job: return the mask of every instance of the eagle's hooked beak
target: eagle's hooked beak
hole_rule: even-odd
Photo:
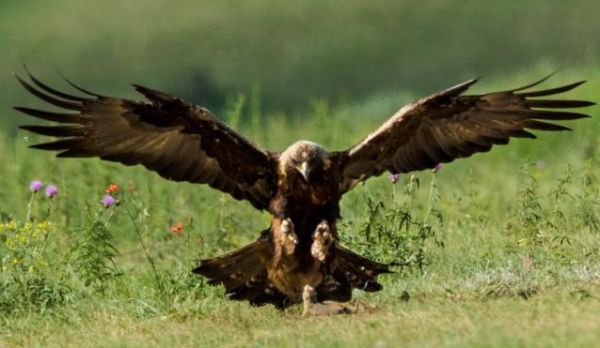
[[[305,162],[302,162],[301,167],[300,165],[299,171],[305,180],[306,181],[308,182],[309,174],[310,174],[310,170],[308,166],[308,164],[305,160]]]

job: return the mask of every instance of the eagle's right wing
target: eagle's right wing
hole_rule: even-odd
[[[133,86],[148,99],[142,102],[104,96],[89,92],[73,85],[84,93],[85,97],[66,94],[45,85],[30,74],[33,85],[17,76],[18,81],[35,96],[70,113],[60,113],[21,107],[15,109],[31,116],[64,124],[59,126],[22,126],[22,128],[35,133],[66,139],[31,146],[38,149],[60,151],[57,157],[96,157],[129,165],[140,164],[170,180],[207,184],[238,199],[249,200],[257,209],[266,209],[274,190],[274,176],[272,172],[271,155],[260,149],[204,108],[192,105],[170,95],[140,86]]]
[[[388,171],[392,173],[405,173],[434,167],[439,163],[449,162],[457,158],[468,157],[475,153],[489,151],[494,144],[507,144],[511,137],[536,138],[526,129],[553,131],[569,130],[568,128],[546,121],[571,120],[590,116],[580,113],[554,109],[575,108],[593,105],[593,102],[576,100],[546,99],[538,99],[538,97],[548,97],[568,91],[580,85],[583,81],[552,89],[533,91],[525,91],[544,80],[512,90],[476,95],[462,95],[477,80],[471,80],[417,101],[402,108],[379,128],[360,143],[346,151],[334,153],[334,157],[340,166],[340,192],[344,193],[360,182]]]

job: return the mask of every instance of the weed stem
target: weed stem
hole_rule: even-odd
[[[436,180],[436,174],[434,173],[433,172],[430,186],[430,190],[428,198],[426,213],[422,223],[426,224],[429,217],[431,213],[433,207],[434,191],[436,187],[435,178]]]
[[[140,230],[131,211],[126,206],[125,210],[133,225],[136,235],[141,246],[145,256],[151,267],[155,279],[156,285],[158,289],[161,293],[165,293],[164,292],[163,286],[161,281],[154,261],[147,249],[145,244]]]
[[[35,192],[32,192],[30,196],[30,199],[27,206],[27,213],[26,217],[25,222],[30,222],[31,216],[32,211],[33,203]]]

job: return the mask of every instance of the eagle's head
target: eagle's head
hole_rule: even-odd
[[[310,182],[311,178],[323,172],[330,164],[329,153],[326,151],[319,145],[311,141],[301,140],[288,147],[280,156],[280,170],[286,173],[290,173],[299,172],[306,182]]]

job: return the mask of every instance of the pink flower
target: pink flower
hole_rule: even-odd
[[[30,191],[36,193],[42,188],[43,184],[42,182],[38,180],[35,180],[31,182],[29,186]]]
[[[435,173],[436,173],[442,170],[443,166],[441,163],[439,163],[432,169],[434,174]]]
[[[47,186],[45,192],[46,196],[51,199],[57,195],[58,194],[58,190],[57,186],[51,184]]]
[[[107,208],[112,206],[118,204],[118,200],[113,197],[112,196],[107,194],[101,199],[101,203]]]
[[[395,173],[397,174],[390,173],[388,177],[389,179],[392,183],[393,184],[397,183],[399,181],[401,173]]]

